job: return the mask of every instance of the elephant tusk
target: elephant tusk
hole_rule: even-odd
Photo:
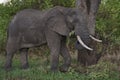
[[[84,43],[78,35],[77,38],[80,44],[85,48],[91,51],[93,50],[93,49],[84,44]]]
[[[91,35],[89,35],[91,39],[92,39],[98,42],[102,42],[102,40],[97,39]]]

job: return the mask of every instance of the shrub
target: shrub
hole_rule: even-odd
[[[115,1],[111,0],[102,0],[101,5],[99,9],[97,20],[97,32],[99,32],[99,33],[103,38],[108,40],[111,41],[112,44],[115,44],[120,45],[120,14],[119,16],[120,12],[120,8],[118,7],[120,7],[120,3],[119,0],[113,0]]]

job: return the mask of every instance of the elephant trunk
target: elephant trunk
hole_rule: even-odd
[[[75,34],[77,38],[77,43],[78,41],[76,48],[78,49],[82,49],[83,47],[87,49],[88,50],[92,51],[93,49],[87,46],[90,42],[91,40],[92,39],[88,36],[90,35],[88,30],[86,26],[86,23],[84,22],[80,23],[82,24],[77,24],[75,28]]]

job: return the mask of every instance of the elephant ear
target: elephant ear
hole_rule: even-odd
[[[60,16],[54,16],[48,19],[48,24],[47,22],[48,28],[49,28],[58,33],[65,36],[68,36],[70,31],[69,26],[68,28],[67,23],[64,16],[60,15],[62,16],[58,15]]]

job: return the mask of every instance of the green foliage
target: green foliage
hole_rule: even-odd
[[[61,72],[53,73],[50,71],[50,62],[46,60],[48,59],[46,57],[49,55],[45,55],[41,57],[37,56],[39,55],[29,56],[30,57],[29,62],[30,68],[26,70],[21,70],[20,67],[20,63],[19,59],[20,55],[19,57],[18,55],[14,57],[13,62],[13,67],[11,71],[7,72],[2,68],[0,68],[0,80],[119,80],[119,72],[117,71],[113,71],[114,67],[116,67],[116,65],[111,64],[113,63],[105,62],[100,62],[99,64],[91,66],[87,68],[86,69],[87,72],[82,73],[82,74],[78,72],[76,72],[75,68],[72,66],[70,68],[68,72],[64,73]],[[0,55],[0,67],[3,67],[3,65],[5,58],[3,55]],[[79,66],[75,64],[77,63],[71,63],[73,64],[71,65],[76,65],[78,68]]]
[[[103,61],[100,62],[96,65],[95,65],[88,67],[88,71],[89,75],[88,76],[90,80],[106,80],[110,79],[110,80],[114,79],[115,80],[119,80],[119,75],[117,74],[120,74],[116,71],[113,71],[114,68],[115,70],[117,65],[110,63],[112,62],[105,62],[107,61],[101,62]],[[113,78],[113,75],[117,76]]]
[[[8,11],[9,13],[9,9],[7,8],[10,8],[2,5],[0,5],[0,50],[4,50],[5,43],[6,41],[6,30],[7,32],[6,27],[7,26],[9,21],[10,21],[10,17]]]
[[[119,0],[113,0],[115,1],[111,0],[102,0],[102,2],[100,6],[99,13],[98,11],[97,24],[97,32],[99,32],[99,33],[103,38],[108,40],[112,42],[114,44],[116,44],[120,45],[120,4]]]

